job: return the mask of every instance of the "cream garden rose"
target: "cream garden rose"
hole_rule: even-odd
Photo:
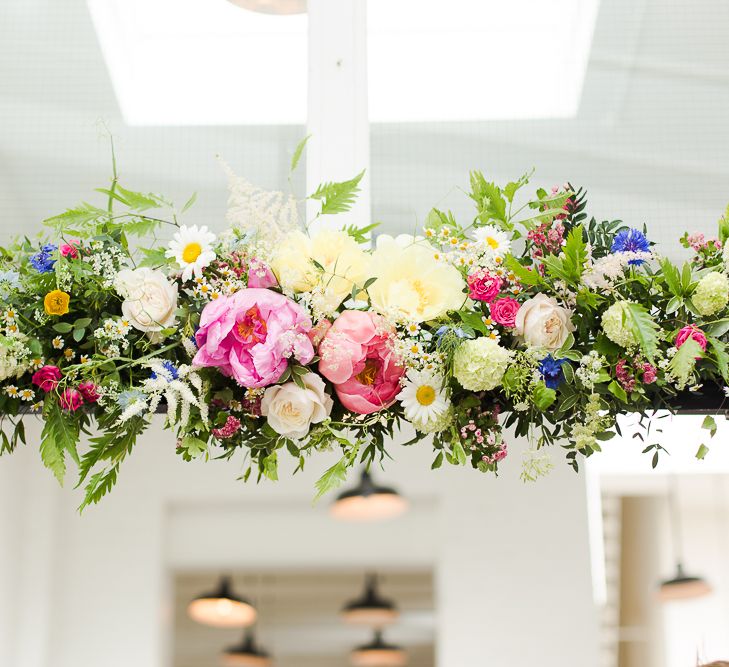
[[[136,269],[123,269],[117,275],[115,281],[115,288],[118,294],[124,298],[122,305],[122,314],[135,329],[145,332],[157,332],[174,324],[177,305],[178,291],[177,285],[170,282],[162,271],[145,267]]]
[[[360,245],[346,232],[334,230],[322,230],[309,237],[301,231],[293,231],[286,236],[274,253],[271,263],[271,268],[282,287],[297,293],[311,291],[318,287],[325,290],[325,307],[330,310],[335,310],[346,297],[351,294],[353,286],[363,284],[368,277],[369,258]],[[323,267],[323,271],[314,264],[312,260]]]
[[[433,320],[461,307],[466,299],[465,282],[460,272],[453,266],[437,259],[435,249],[424,240],[404,235],[396,237],[382,235],[377,238],[377,247],[372,256],[372,277],[377,278],[368,290],[373,307],[382,314],[409,322],[424,322]]]
[[[333,400],[325,391],[324,381],[316,373],[308,373],[302,377],[305,389],[293,382],[267,387],[261,402],[261,414],[266,417],[269,425],[280,435],[293,439],[303,438],[308,434],[312,424],[324,421],[330,415],[333,405]]]
[[[571,311],[559,305],[555,298],[540,294],[524,302],[518,311],[515,320],[515,333],[530,347],[542,348],[551,351],[559,349],[564,343],[569,335],[575,328],[571,321]]]

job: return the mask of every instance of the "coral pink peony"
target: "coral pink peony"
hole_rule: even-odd
[[[490,311],[491,319],[498,324],[507,327],[515,328],[515,320],[520,304],[514,298],[508,297],[493,301],[490,305]]]
[[[192,362],[198,366],[217,367],[224,375],[233,377],[240,385],[250,388],[264,387],[276,382],[288,366],[288,359],[293,356],[302,364],[310,363],[314,355],[313,346],[307,335],[311,328],[311,320],[300,306],[283,295],[266,289],[248,288],[229,296],[222,296],[206,305],[201,315],[200,326],[195,335],[198,350]]]
[[[693,338],[699,345],[704,352],[707,347],[707,338],[703,331],[694,325],[688,325],[680,329],[675,340],[675,344],[676,348],[680,348],[689,338]]]
[[[502,286],[503,282],[500,277],[483,269],[480,269],[467,277],[467,281],[469,289],[469,298],[479,301],[492,302],[498,294]]]
[[[50,365],[45,365],[33,374],[31,379],[33,384],[37,385],[42,391],[47,392],[54,390],[57,386],[62,376],[60,369],[56,366]]]
[[[97,385],[90,381],[86,381],[80,383],[77,388],[80,393],[85,401],[89,403],[94,403],[98,401],[99,397],[98,389]]]
[[[76,411],[83,405],[84,401],[83,397],[77,389],[67,388],[62,391],[59,401],[60,406],[63,410],[70,411]]]
[[[320,357],[319,372],[333,383],[339,399],[345,408],[359,414],[369,414],[391,406],[401,389],[399,381],[405,371],[398,363],[391,344],[392,332],[386,330],[384,320],[374,313],[358,311],[345,311],[335,321],[325,336],[319,348]]]

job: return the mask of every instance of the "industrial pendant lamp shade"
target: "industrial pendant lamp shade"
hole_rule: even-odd
[[[395,622],[400,614],[392,602],[381,597],[378,592],[376,574],[367,575],[364,594],[360,597],[346,604],[341,613],[342,618],[346,623],[354,625],[362,625],[374,628],[382,628]]]
[[[675,576],[661,583],[659,591],[659,597],[662,602],[669,602],[699,598],[712,593],[712,588],[703,578],[694,576],[687,576],[682,566],[682,528],[678,498],[678,479],[674,476],[669,482],[668,495],[669,527],[673,544],[673,549],[677,564]]]
[[[307,10],[307,4],[306,0],[228,0],[232,3],[244,9],[261,13],[281,15],[287,15],[305,13]]]
[[[257,617],[257,612],[250,602],[234,594],[232,590],[231,578],[226,576],[221,578],[219,587],[214,591],[200,595],[188,604],[188,615],[194,620],[202,624],[217,627],[246,627],[254,623]]]
[[[684,571],[680,562],[677,566],[676,575],[671,579],[666,580],[661,583],[659,595],[662,602],[667,602],[699,598],[712,593],[712,588],[702,577],[687,576]]]
[[[273,664],[271,659],[267,653],[256,646],[255,640],[252,632],[248,630],[240,644],[229,648],[223,652],[221,662],[224,667],[269,667]]]
[[[404,667],[407,663],[407,655],[404,650],[396,646],[388,644],[383,640],[380,631],[376,632],[374,640],[369,644],[358,647],[351,652],[351,664],[355,667]]]
[[[377,521],[395,517],[405,512],[408,506],[407,501],[392,488],[377,485],[365,469],[358,485],[351,489],[340,494],[331,507],[331,516],[344,521],[356,521],[360,522]]]

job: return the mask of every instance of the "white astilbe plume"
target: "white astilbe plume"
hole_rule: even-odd
[[[221,160],[224,170],[228,177],[229,187],[228,209],[226,215],[226,220],[237,233],[252,239],[255,245],[260,247],[263,253],[272,251],[287,232],[300,228],[300,223],[296,198],[279,191],[269,191],[256,187],[244,178],[236,175],[227,163]]]
[[[586,269],[582,276],[583,283],[590,289],[610,289],[617,280],[622,278],[631,261],[647,261],[653,258],[652,252],[639,252],[625,251],[627,252],[612,253],[596,260]]]

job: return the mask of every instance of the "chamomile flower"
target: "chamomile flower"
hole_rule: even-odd
[[[411,336],[414,336],[418,334],[420,330],[420,325],[416,322],[412,322],[407,324],[405,328],[407,333]]]
[[[199,227],[195,225],[189,227],[183,226],[175,233],[167,251],[166,256],[174,259],[182,269],[182,281],[189,281],[193,276],[201,278],[203,269],[215,259],[216,255],[212,247],[216,238],[214,234],[208,231],[207,226]]]
[[[21,400],[26,401],[30,401],[34,400],[35,396],[35,392],[31,389],[24,389],[20,391],[20,396]]]
[[[68,348],[64,350],[63,355],[64,356],[66,360],[70,361],[71,359],[72,361],[75,356],[75,351],[70,348]]]
[[[16,385],[10,385],[5,388],[5,392],[9,397],[14,398],[18,397],[19,395],[19,391]]]
[[[45,358],[41,356],[42,357],[37,357],[30,360],[30,365],[33,370],[37,370],[41,368],[45,363]]]
[[[487,225],[474,230],[474,239],[481,245],[482,251],[485,255],[495,258],[502,258],[510,251],[510,242],[507,234],[502,230],[492,225]]]
[[[63,338],[59,336],[57,336],[52,339],[52,347],[55,349],[59,349],[59,350],[63,348],[65,343],[64,342]]]
[[[411,370],[407,373],[403,388],[397,398],[402,404],[405,417],[411,422],[426,423],[435,419],[446,411],[451,404],[444,389],[442,376],[428,372]]]

